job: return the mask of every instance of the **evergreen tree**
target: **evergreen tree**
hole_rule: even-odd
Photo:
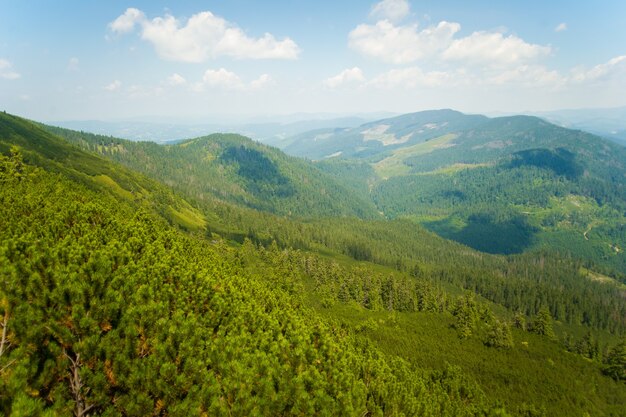
[[[503,348],[507,349],[513,347],[513,340],[512,333],[510,327],[508,323],[495,320],[493,324],[488,327],[486,337],[484,344],[488,346],[493,347],[499,348]]]
[[[616,380],[626,381],[626,339],[624,339],[609,352],[604,361],[603,372],[607,375]]]
[[[546,336],[550,338],[554,338],[554,333],[552,323],[552,317],[547,307],[542,307],[533,321],[531,327],[531,331],[537,334]]]

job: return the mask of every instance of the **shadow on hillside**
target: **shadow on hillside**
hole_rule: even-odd
[[[469,216],[464,222],[464,226],[459,227],[452,217],[442,220],[424,223],[425,227],[444,238],[456,241],[479,251],[494,254],[514,254],[521,253],[533,244],[535,234],[539,231],[527,222],[526,218],[521,215],[516,214],[504,219],[500,219],[490,213],[477,213]]]
[[[571,180],[574,180],[582,175],[584,171],[583,165],[577,161],[575,154],[564,148],[557,148],[553,150],[547,149],[532,149],[520,151],[513,154],[513,159],[510,164],[512,168],[524,166],[534,166],[540,168],[548,169],[552,171],[557,175],[561,175]]]

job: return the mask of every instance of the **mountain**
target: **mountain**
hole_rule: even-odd
[[[363,200],[354,192],[336,183],[331,176],[322,172],[309,162],[285,155],[275,148],[260,144],[240,135],[232,134],[216,134],[162,146],[152,142],[136,142],[45,126],[49,131],[62,136],[86,149],[108,156],[113,160],[156,179],[199,201],[213,198],[283,215],[308,216],[352,216],[372,218],[378,216],[370,200]]]
[[[368,158],[387,154],[396,149],[418,144],[443,135],[476,126],[487,119],[483,116],[466,115],[452,110],[437,110],[414,113],[367,123],[355,128],[318,129],[310,132],[306,132],[291,138],[291,144],[285,147],[284,151],[289,154],[315,159],[331,158],[335,157],[346,158]]]
[[[622,373],[626,308],[623,283],[597,272],[570,258],[547,253],[495,257],[440,238],[411,221],[312,216],[305,219],[255,210],[243,202],[224,202],[207,193],[206,199],[195,199],[182,181],[177,192],[165,184],[167,175],[150,178],[112,160],[127,148],[101,142],[100,155],[87,151],[93,137],[74,131],[83,142],[71,143],[22,118],[0,114],[0,296],[0,413],[8,415],[153,415],[402,415],[449,416],[589,414],[619,416],[625,395]],[[192,228],[176,222],[171,204],[187,204],[205,223]],[[247,142],[236,136],[210,139],[237,145],[225,148],[225,168]],[[226,194],[229,182],[211,184]],[[171,169],[165,158],[157,160],[165,172]],[[208,145],[200,138],[201,158]],[[239,159],[254,168],[255,160]],[[186,151],[173,147],[166,154]],[[282,173],[263,167],[278,178]]]
[[[600,137],[582,131],[563,128],[533,116],[515,116],[490,119],[482,116],[467,116],[457,112],[444,110],[416,113],[366,124],[357,129],[328,133],[320,140],[317,132],[300,136],[299,148],[287,147],[286,150],[315,159],[332,151],[337,156],[317,162],[317,166],[332,174],[345,185],[359,192],[362,198],[371,197],[377,208],[389,218],[408,217],[445,237],[490,253],[515,253],[542,248],[562,251],[622,273],[626,271],[626,217],[626,149]],[[375,141],[368,136],[374,129],[380,133]]]

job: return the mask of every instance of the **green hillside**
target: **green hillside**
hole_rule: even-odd
[[[346,217],[300,220],[226,203],[190,199],[188,204],[206,223],[200,228],[180,227],[156,197],[159,190],[176,204],[186,201],[165,186],[96,155],[81,150],[21,119],[6,115],[2,120],[0,176],[0,320],[4,330],[0,352],[0,411],[7,415],[66,415],[74,413],[112,415],[429,415],[436,416],[577,415],[620,416],[625,403],[623,336],[626,331],[626,305],[623,286],[571,259],[541,253],[506,257],[484,254],[441,238],[408,220],[371,220]],[[122,176],[144,184],[143,198],[134,198],[96,179],[103,174],[120,183]],[[84,161],[92,161],[88,172],[82,171]],[[280,179],[266,179],[280,187]]]
[[[203,229],[205,225],[205,218],[197,209],[184,199],[176,195],[167,187],[152,179],[89,153],[84,152],[61,138],[47,132],[30,121],[4,113],[0,113],[0,152],[7,154],[12,146],[18,146],[25,162],[42,167],[49,171],[56,172],[93,189],[113,196],[119,201],[132,201],[140,206],[151,210],[166,218],[169,222],[191,230]]]
[[[255,142],[242,136],[231,134],[219,134],[183,141],[173,145],[160,145],[150,142],[136,142],[45,126],[48,131],[61,136],[85,149],[95,152],[149,176],[196,200],[216,199],[278,214],[309,217],[318,216],[353,216],[371,218],[377,215],[374,206],[369,199],[363,200],[350,190],[337,184],[332,178],[304,160],[287,156],[278,150]]]

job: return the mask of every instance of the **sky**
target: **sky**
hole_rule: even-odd
[[[43,121],[80,120],[139,120],[143,119],[205,121],[303,113],[321,113],[347,115],[380,112],[404,113],[430,109],[451,108],[469,113],[520,112],[578,108],[620,107],[626,104],[626,4],[623,0],[565,1],[458,0],[302,1],[207,0],[203,1],[0,0],[0,110]]]

